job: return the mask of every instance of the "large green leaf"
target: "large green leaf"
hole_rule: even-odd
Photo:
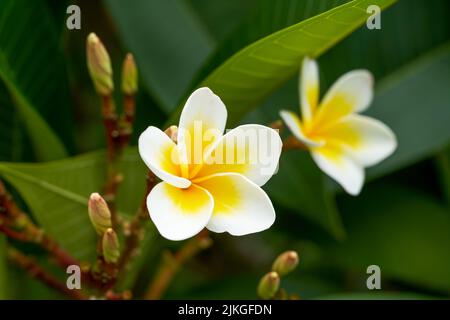
[[[342,239],[345,233],[337,210],[332,195],[326,191],[323,176],[320,171],[316,169],[311,157],[306,153],[295,153],[291,152],[282,155],[279,171],[264,187],[272,199],[283,207],[293,210],[303,216],[321,226],[338,239]]]
[[[0,175],[12,185],[21,195],[40,225],[64,247],[81,260],[91,258],[95,253],[95,234],[87,216],[87,201],[91,192],[101,192],[105,179],[105,152],[96,152],[76,157],[53,162],[34,164],[10,163],[0,163]],[[120,213],[131,215],[136,211],[144,195],[145,185],[145,169],[137,154],[137,149],[130,149],[124,155],[122,166],[125,179],[119,193],[118,200]]]
[[[66,153],[64,146],[52,130],[57,130],[66,141],[70,141],[72,123],[67,83],[53,23],[44,2],[40,1],[29,2],[24,0],[5,0],[0,2],[0,96],[2,116],[9,108],[8,121],[14,120],[14,113],[18,111],[39,160],[47,160],[64,157]],[[16,148],[10,135],[0,138],[7,148]],[[17,122],[9,123],[7,127],[2,120],[2,127],[14,133],[18,130],[16,126]],[[13,112],[6,104],[12,103],[17,107]],[[43,117],[49,118],[52,127],[48,126]]]
[[[144,83],[154,98],[158,100],[162,108],[167,112],[171,111],[183,94],[193,75],[212,49],[213,41],[187,1],[134,0],[131,6],[128,2],[116,0],[104,0],[106,5],[113,17],[123,42],[127,48],[135,55]]]
[[[255,10],[255,5],[259,5],[262,0],[248,0],[244,1],[240,0],[229,0],[225,1],[219,0],[186,0],[195,11],[209,33],[215,41],[216,43],[221,44],[224,40],[229,38],[229,34],[234,32],[237,26],[239,26],[243,19],[248,16],[253,14]],[[274,1],[272,5],[277,5]],[[231,15],[234,19],[229,19]]]
[[[442,72],[442,70],[450,70],[450,41],[449,44],[411,63],[385,79],[380,83],[374,103],[368,114],[386,123],[396,134],[398,141],[398,148],[394,154],[380,165],[369,171],[369,175],[374,176],[385,174],[418,161],[431,154],[435,153],[450,143],[450,131],[448,126],[450,117],[450,92],[448,88],[450,84],[450,72]]]
[[[17,113],[15,108],[12,104],[9,95],[0,93],[0,161],[5,161],[7,160],[12,161],[21,159],[22,149],[22,133]]]
[[[253,107],[261,101],[297,72],[301,59],[306,55],[313,57],[317,57],[344,38],[362,24],[368,17],[366,10],[369,5],[375,4],[384,9],[395,2],[395,0],[355,0],[272,34],[252,44],[235,54],[203,80],[200,85],[209,87],[218,94],[227,105],[230,123],[235,123]],[[170,121],[175,122],[181,110],[180,107],[172,117]]]
[[[319,14],[350,1],[351,0],[329,0],[325,1],[309,0],[300,1],[296,0],[275,1],[271,0],[259,0],[252,8],[251,12],[239,27],[217,47],[215,51],[202,68],[198,74],[192,85],[194,87],[235,53],[256,41],[289,26]],[[207,1],[211,4],[215,1]],[[195,0],[201,2],[206,0]]]
[[[395,279],[421,286],[425,288],[439,290],[446,293],[450,292],[450,253],[448,249],[450,245],[450,216],[447,208],[431,197],[414,189],[386,183],[381,183],[369,186],[358,198],[347,198],[341,200],[340,207],[348,236],[344,243],[331,245],[327,255],[339,265],[347,267],[364,275],[367,267],[374,264],[381,268],[382,285],[389,279]]]
[[[436,160],[436,164],[439,175],[440,182],[443,196],[446,202],[448,207],[450,208],[450,148],[447,148],[437,155]]]
[[[4,235],[0,234],[0,300],[7,299],[8,295],[8,280],[7,269],[8,271],[7,262],[7,245],[6,238]]]

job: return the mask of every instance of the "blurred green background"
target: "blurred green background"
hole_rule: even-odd
[[[450,291],[450,2],[446,0],[399,0],[381,13],[381,30],[370,30],[365,27],[364,13],[351,7],[365,8],[370,4],[388,5],[395,1],[295,0],[134,0],[74,1],[0,0],[0,174],[21,204],[42,227],[79,259],[89,259],[95,255],[95,234],[88,220],[86,204],[89,193],[100,190],[104,176],[104,138],[99,102],[86,69],[85,38],[91,32],[97,32],[112,57],[116,85],[120,83],[120,67],[126,52],[134,53],[140,73],[140,89],[137,99],[137,114],[133,141],[149,125],[164,127],[177,119],[177,109],[192,90],[205,81],[224,99],[230,114],[229,127],[239,123],[269,123],[277,119],[280,108],[298,109],[297,71],[303,54],[319,56],[322,93],[342,74],[356,68],[368,68],[376,77],[376,99],[367,113],[387,124],[397,135],[399,147],[393,156],[367,172],[367,182],[358,198],[347,195],[316,167],[307,153],[295,150],[282,155],[279,172],[265,187],[276,208],[277,221],[269,231],[243,237],[233,237],[223,234],[213,235],[214,245],[182,268],[163,298],[256,298],[257,281],[266,272],[277,255],[287,249],[298,250],[300,257],[299,269],[281,281],[284,288],[305,298],[449,298]],[[297,49],[298,61],[286,55],[287,67],[269,69],[263,81],[235,77],[229,69],[221,74],[243,84],[244,89],[224,86],[210,74],[236,53],[258,40],[346,3],[348,7],[334,15],[342,27],[327,28],[326,21],[318,19],[318,28],[327,38],[286,39]],[[56,269],[37,249],[7,240],[0,234],[0,298],[62,298],[7,262],[5,252],[8,244],[37,255],[51,270]],[[122,286],[135,288],[136,297],[145,290],[163,250],[181,245],[162,239],[150,225],[141,250]],[[143,197],[145,170],[135,148],[129,148],[123,161],[124,181],[119,193],[119,208],[124,216],[131,215]],[[375,292],[366,289],[366,268],[373,264],[381,266],[382,290]],[[76,3],[81,9],[81,30],[68,30],[66,7]],[[269,60],[276,49],[268,46],[263,50]],[[248,72],[258,70],[247,60]],[[310,24],[312,33],[317,24]]]

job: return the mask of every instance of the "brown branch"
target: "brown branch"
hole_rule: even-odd
[[[125,94],[123,104],[124,102],[124,113],[119,124],[120,148],[122,150],[128,146],[130,142],[132,136],[133,130],[133,126],[135,114],[135,99],[134,95]]]
[[[128,290],[118,293],[115,292],[111,290],[110,290],[106,292],[105,297],[108,300],[131,300],[132,298],[132,292]]]
[[[148,213],[147,209],[146,200],[147,196],[156,184],[157,180],[156,176],[149,170],[146,180],[147,180],[146,186],[147,186],[145,194],[140,206],[136,214],[124,229],[126,238],[125,243],[125,247],[122,253],[121,258],[119,262],[119,270],[123,270],[128,265],[129,261],[135,254],[140,241],[143,235],[144,227],[143,223],[148,220]]]
[[[283,141],[283,145],[282,149],[283,151],[296,150],[308,150],[307,146],[293,136],[289,136]]]
[[[284,126],[283,122],[281,121],[283,120],[277,120],[273,122],[268,125],[271,128],[277,130],[281,132],[283,130]]]
[[[107,173],[107,177],[103,194],[106,201],[110,209],[113,228],[116,228],[119,222],[115,201],[118,189],[123,179],[123,177],[119,170],[119,161],[125,148],[129,145],[133,131],[133,125],[135,113],[135,99],[134,95],[124,95],[124,114],[119,118],[116,112],[114,102],[111,96],[104,96],[102,99],[102,115],[106,134],[108,154],[107,158],[108,162]]]
[[[79,265],[80,263],[59,246],[57,242],[55,241],[40,228],[34,224],[28,216],[17,205],[10,194],[6,190],[2,181],[0,181],[0,205],[4,210],[3,214],[0,217],[0,231],[4,233],[9,237],[16,240],[24,242],[31,242],[43,248],[50,256],[54,258],[61,267],[66,268],[70,265]]]
[[[103,121],[105,129],[107,145],[108,153],[108,161],[111,162],[116,158],[117,152],[117,143],[119,134],[117,124],[117,120],[118,118],[116,113],[115,106],[112,96],[102,96],[102,113]]]
[[[184,263],[193,257],[198,253],[211,245],[211,240],[208,235],[208,232],[205,228],[202,232],[187,242],[174,254],[167,252],[163,257],[161,264],[154,277],[144,298],[150,300],[160,299],[165,292],[173,278]]]
[[[80,291],[76,290],[70,290],[66,285],[43,269],[35,260],[27,256],[15,249],[11,248],[8,251],[8,258],[14,263],[28,272],[30,276],[31,276],[39,280],[48,286],[73,299],[80,300],[88,299]]]
[[[114,228],[118,222],[118,218],[115,203],[117,190],[122,180],[122,177],[118,171],[118,160],[120,151],[119,142],[118,116],[117,115],[115,105],[112,96],[102,96],[102,114],[106,137],[107,147],[107,175],[103,194],[106,202],[107,202],[111,212],[112,224]]]

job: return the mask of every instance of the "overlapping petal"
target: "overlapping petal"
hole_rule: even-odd
[[[138,143],[139,151],[141,157],[150,170],[160,179],[176,187],[182,188],[186,188],[190,186],[191,182],[181,176],[181,169],[179,163],[177,146],[166,134],[156,127],[150,126],[140,135]]]
[[[349,194],[356,195],[360,193],[364,180],[364,171],[363,167],[347,154],[345,149],[338,145],[330,144],[318,148],[314,148],[311,152],[314,160],[320,169],[340,184]]]
[[[299,140],[308,146],[314,147],[323,145],[324,141],[317,139],[311,139],[307,137],[303,131],[302,123],[298,116],[294,112],[284,110],[280,112],[280,116],[283,120],[293,135]]]
[[[282,147],[282,141],[277,131],[268,127],[260,125],[242,125],[226,133],[211,151],[206,158],[205,163],[195,175],[193,181],[201,180],[205,177],[218,173],[228,173],[232,172],[241,174],[260,186],[264,185],[275,172],[277,168]]]
[[[202,164],[204,155],[208,150],[223,134],[225,128],[227,117],[227,110],[221,99],[208,88],[199,88],[191,94],[186,103],[181,114],[178,130],[178,144],[181,154],[183,164],[182,169],[183,177],[190,178],[190,172],[199,170],[195,168]]]
[[[317,64],[315,60],[310,59],[306,57],[303,61],[302,68],[300,75],[300,86],[299,90],[301,106],[303,121],[308,122],[312,119],[317,107],[319,99],[319,72]]]
[[[370,72],[363,70],[354,70],[340,77],[329,90],[326,94],[321,103],[314,121],[314,127],[322,126],[326,126],[341,119],[343,117],[356,112],[361,112],[367,109],[373,98],[373,77]]]
[[[193,185],[185,189],[181,189],[164,182],[161,182],[153,188],[147,198],[147,205],[151,218],[161,235],[170,240],[183,240],[193,236],[199,232],[206,226],[210,219],[214,208],[214,201],[210,193],[199,186]]]
[[[227,232],[233,235],[239,236],[262,231],[267,229],[275,222],[275,212],[271,202],[267,195],[259,186],[240,174],[232,173],[222,173],[213,175],[199,183],[200,186],[209,191],[214,200],[214,208],[212,216],[207,226],[208,229],[214,232]]]
[[[355,160],[359,164],[365,167],[372,166],[378,163],[392,154],[396,148],[397,144],[394,133],[383,123],[375,119],[365,116],[354,114],[344,118],[332,126],[327,128],[321,133],[328,138],[329,143],[337,144],[341,146],[349,156]]]

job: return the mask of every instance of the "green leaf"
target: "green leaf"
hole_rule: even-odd
[[[54,162],[32,164],[12,163],[0,163],[0,175],[12,185],[19,192],[39,224],[65,248],[79,259],[89,259],[95,255],[95,248],[96,238],[94,230],[90,223],[87,212],[87,204],[89,195],[93,192],[101,192],[105,179],[105,152],[96,152]],[[130,149],[125,152],[121,167],[125,178],[119,192],[118,199],[119,210],[122,214],[131,215],[136,211],[144,195],[145,187],[145,167],[140,160],[136,149]]]
[[[450,92],[448,88],[450,81],[450,72],[442,72],[442,70],[450,70],[450,41],[449,44],[413,62],[385,79],[380,83],[374,103],[368,114],[386,123],[396,134],[398,141],[398,148],[395,153],[380,165],[373,168],[368,174],[373,177],[388,173],[416,162],[431,154],[435,153],[450,143],[450,131],[448,127],[448,119],[450,119]]]
[[[33,144],[34,149],[37,159],[45,161],[66,157],[67,153],[65,147],[53,131],[35,109],[12,83],[7,78],[3,78],[8,87],[9,91],[13,98],[21,116],[23,122],[27,130],[28,135]],[[2,77],[1,70],[0,68],[0,77]]]
[[[222,43],[223,40],[228,38],[229,34],[240,24],[245,16],[252,15],[255,9],[255,4],[259,5],[262,0],[248,0],[244,1],[240,0],[229,0],[225,1],[219,0],[187,0],[190,5],[196,13],[216,43]],[[234,19],[229,19],[231,15]]]
[[[359,197],[350,199],[346,196],[340,203],[340,207],[344,220],[348,237],[342,244],[333,244],[328,248],[326,256],[331,258],[333,265],[341,265],[365,275],[367,267],[374,264],[380,266],[382,279],[382,285],[391,279],[395,279],[428,289],[441,290],[444,294],[450,292],[450,253],[448,249],[450,245],[450,216],[447,208],[429,196],[414,189],[389,183],[370,185]]]
[[[106,0],[104,1],[116,24],[119,35],[127,49],[135,55],[141,76],[147,89],[159,102],[162,108],[167,112],[171,111],[180,99],[195,72],[212,50],[213,41],[187,1],[135,0],[132,5],[123,1],[115,0]]]
[[[7,269],[8,271],[7,260],[7,244],[6,237],[2,234],[0,234],[0,300],[3,300],[8,298],[8,276]]]
[[[330,0],[326,1],[308,0],[299,1],[297,0],[285,0],[281,1],[265,0],[259,0],[252,8],[251,12],[243,22],[226,40],[221,43],[200,71],[195,82],[193,84],[193,88],[202,80],[217,68],[226,60],[240,50],[258,40],[289,26],[319,14],[350,1],[351,0]],[[211,6],[215,1],[207,1]],[[203,0],[197,0],[197,2],[206,2]],[[226,1],[227,4],[234,1]],[[215,3],[213,7],[218,7]],[[225,26],[229,23],[223,23]],[[241,9],[235,11],[243,11]],[[245,1],[246,4],[250,1]]]
[[[14,121],[14,113],[18,112],[30,139],[39,160],[49,160],[63,157],[67,154],[65,148],[52,129],[56,129],[69,142],[72,124],[66,75],[59,50],[54,26],[45,4],[41,1],[34,1],[30,3],[24,0],[6,0],[0,2],[0,99],[2,116],[9,109],[8,119],[2,122],[2,128],[15,132],[18,130]],[[7,148],[15,149],[13,138],[7,136],[1,139]],[[52,128],[43,120],[44,116],[50,120]],[[12,103],[17,107],[13,110],[5,104]]]
[[[450,209],[450,148],[448,148],[436,155],[436,163],[437,169],[439,173],[438,178],[439,176],[443,197]]]
[[[263,100],[278,87],[298,72],[300,61],[306,55],[313,57],[319,56],[348,35],[363,23],[368,17],[366,10],[369,5],[377,4],[383,9],[394,3],[395,0],[355,0],[348,3],[274,33],[252,44],[238,52],[210,74],[200,85],[209,87],[222,98],[228,108],[229,124],[235,123],[253,107]],[[177,111],[170,120],[174,123],[181,111],[180,107]]]
[[[15,107],[12,105],[11,100],[7,93],[5,95],[0,88],[0,161],[5,161],[9,160],[11,161],[20,159],[22,155],[22,140],[23,136]]]
[[[321,226],[331,234],[338,239],[342,239],[345,234],[339,214],[336,208],[333,196],[326,191],[322,173],[316,169],[311,157],[305,152],[290,152],[282,155],[280,162],[280,169],[264,187],[272,200],[284,207],[293,210],[298,213]]]

